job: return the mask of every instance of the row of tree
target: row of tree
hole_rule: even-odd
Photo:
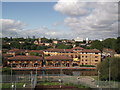
[[[3,43],[2,47],[7,49],[16,48],[22,49],[37,50],[41,50],[49,48],[53,48],[52,47],[42,46],[36,45],[35,46],[34,41],[38,39],[26,38],[28,39],[20,38],[2,38],[3,42]],[[86,46],[81,46],[84,48],[89,49],[93,49],[95,48],[101,51],[104,49],[102,48],[107,48],[116,50],[117,53],[120,53],[120,37],[116,38],[118,39],[113,38],[109,38],[102,41],[96,40],[92,41],[91,45],[90,47]],[[66,45],[66,43],[60,43],[52,45],[56,48],[63,49],[70,49],[74,46],[71,46],[73,45],[79,46],[80,42],[74,42],[76,43],[71,43],[71,45]],[[52,41],[52,39],[42,38],[42,40],[44,43],[48,42],[46,43],[51,43]],[[12,44],[8,45],[10,44],[6,44],[6,42],[10,42]],[[19,41],[24,41],[24,43],[20,43]]]
[[[95,48],[100,50],[101,52],[103,49],[104,48],[114,49],[117,53],[120,53],[120,37],[116,38],[118,39],[110,38],[106,39],[103,41],[96,40],[92,42],[91,47],[91,48]]]

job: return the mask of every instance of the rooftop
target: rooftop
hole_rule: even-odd
[[[44,58],[37,56],[16,56],[8,58],[8,60],[42,60]]]
[[[72,60],[72,58],[70,57],[64,56],[60,56],[56,55],[58,56],[49,56],[44,59],[49,60]]]

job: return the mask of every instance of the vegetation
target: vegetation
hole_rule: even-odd
[[[70,86],[74,86],[80,88],[91,88],[80,84],[69,83],[65,83],[65,85]]]
[[[96,40],[92,42],[91,47],[92,48],[98,49],[98,50],[102,51],[103,47],[102,42],[98,40]]]
[[[2,74],[9,75],[11,74],[11,68],[7,67],[3,67],[5,68],[2,68]],[[15,74],[14,70],[13,72],[12,70],[12,74]]]
[[[2,38],[2,48],[5,49],[9,49],[16,48],[20,49],[35,50],[43,50],[48,48],[52,48],[47,46],[42,46],[36,45],[35,46],[34,41],[38,39],[28,38],[24,39],[26,38],[11,38],[13,37],[9,38],[5,37],[6,38]],[[87,44],[86,46],[81,46],[82,47],[88,49],[97,49],[101,51],[102,51],[104,47],[105,48],[114,49],[119,55],[120,53],[120,37],[116,38],[118,39],[112,38],[108,38],[102,41],[97,40],[93,40],[90,46],[88,48]],[[71,45],[75,44],[76,46],[80,46],[80,44],[81,43],[85,43],[85,40],[84,42],[77,42],[73,43],[69,42],[65,43],[59,43],[55,45],[56,48],[61,49],[70,49],[74,46]],[[53,43],[51,42],[55,39],[48,39],[44,37],[45,38],[41,38],[42,43]],[[57,38],[56,40],[58,40]]]
[[[90,88],[85,86],[84,85],[71,83],[61,83],[61,84],[58,82],[48,82],[50,81],[46,82],[38,83],[38,85],[62,85],[69,86],[73,86],[79,88]]]
[[[110,71],[110,78],[111,80],[120,81],[120,71],[118,70],[120,67],[120,58],[116,57],[112,57],[114,58],[107,58],[102,62],[98,65],[97,70],[99,70],[100,74],[100,79],[103,80],[109,80],[109,69]]]
[[[34,52],[30,52],[29,55],[34,56],[41,56],[41,54]]]
[[[57,43],[56,48],[61,49],[71,49],[72,47],[72,45],[59,44],[58,45]]]
[[[8,89],[12,88],[12,85],[15,85],[15,82],[14,84],[10,83],[2,83],[2,88],[10,88]],[[23,85],[26,83],[16,83],[16,89],[17,88],[23,88]],[[28,83],[27,82],[27,84],[28,84]]]

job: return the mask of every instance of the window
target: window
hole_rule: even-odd
[[[86,60],[87,62],[87,59]]]
[[[94,60],[97,62],[99,60]]]
[[[87,56],[86,57],[87,59]]]
[[[98,58],[98,56],[95,56],[95,58]]]

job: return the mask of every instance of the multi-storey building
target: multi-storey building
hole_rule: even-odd
[[[74,62],[74,66],[75,64],[79,66],[80,65],[95,65],[96,66],[100,61],[101,63],[101,52],[99,50],[95,49],[84,49],[80,47],[74,47],[76,48],[68,49],[48,49],[44,51],[44,54],[47,55],[54,56],[58,55],[61,56],[65,56],[73,58],[73,62],[72,65]]]
[[[47,67],[51,66],[54,67],[58,67],[62,66],[67,67],[77,66],[84,65],[94,65],[96,66],[100,61],[101,63],[101,52],[99,50],[95,49],[86,49],[79,47],[75,47],[71,49],[56,49],[50,48],[46,50],[42,51],[43,50],[26,50],[24,51],[25,55],[13,55],[13,51],[12,49],[12,54],[10,49],[9,54],[11,54],[14,56],[12,57],[8,57],[7,60],[7,65],[10,66],[12,65],[14,67],[41,67],[45,66]],[[38,56],[29,56],[32,54],[30,54],[31,52],[38,53]],[[14,54],[19,53],[17,52],[21,50],[15,50]]]
[[[38,56],[21,56],[23,55],[19,56],[9,57],[7,62],[8,66],[17,67],[21,68],[22,67],[42,67],[42,64],[43,58]]]

